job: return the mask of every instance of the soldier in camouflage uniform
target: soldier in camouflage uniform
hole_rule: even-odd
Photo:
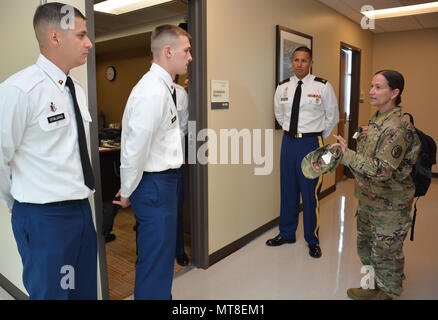
[[[372,299],[391,299],[395,296],[399,296],[403,293],[402,282],[405,278],[403,271],[404,265],[403,243],[411,225],[410,213],[415,190],[415,186],[410,174],[418,156],[420,145],[420,140],[409,120],[404,118],[399,104],[404,85],[404,80],[401,74],[395,71],[385,70],[375,73],[370,93],[371,103],[380,109],[371,119],[366,132],[359,137],[356,152],[346,148],[346,143],[341,137],[337,137],[343,153],[342,163],[350,168],[355,178],[355,195],[359,201],[357,213],[357,250],[362,263],[374,267],[377,289],[350,289],[346,292],[350,298],[361,300]]]

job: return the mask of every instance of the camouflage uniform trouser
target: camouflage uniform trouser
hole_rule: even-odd
[[[404,273],[404,264],[403,243],[409,230],[411,225],[410,210],[389,210],[377,209],[359,202],[357,213],[357,248],[360,259],[363,265],[369,265],[373,267],[375,271],[375,277],[377,286],[390,296],[400,296],[403,292],[402,282],[405,278]]]

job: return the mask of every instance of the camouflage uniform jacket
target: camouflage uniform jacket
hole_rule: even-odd
[[[348,148],[343,157],[342,162],[351,169],[355,177],[355,196],[363,203],[378,209],[386,209],[393,210],[410,209],[415,191],[415,186],[410,174],[418,156],[420,145],[420,140],[409,120],[402,116],[401,108],[397,107],[380,114],[376,113],[370,120],[367,135],[359,139],[356,153]]]

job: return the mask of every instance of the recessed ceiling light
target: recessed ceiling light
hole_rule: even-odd
[[[168,2],[172,1],[174,0],[107,0],[94,5],[94,11],[117,15],[141,9],[148,7],[157,5]]]
[[[436,12],[438,12],[438,1],[434,2],[414,5],[393,8],[377,10],[366,11],[360,12],[364,15],[371,19],[377,19],[397,17],[422,14]]]

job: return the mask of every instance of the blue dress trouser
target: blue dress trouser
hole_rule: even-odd
[[[130,198],[135,217],[138,224],[137,231],[137,238],[138,258],[136,266],[136,272],[134,296],[134,300],[167,300],[171,299],[171,292],[174,270],[176,240],[177,208],[177,189],[178,175],[175,171],[168,173],[145,173],[137,188],[132,194]]]
[[[178,171],[177,197],[178,212],[177,221],[177,227],[176,250],[176,255],[180,255],[184,254],[184,237],[183,226],[184,192],[184,164]]]
[[[316,179],[308,179],[302,174],[301,165],[302,160],[307,154],[323,145],[322,137],[318,136],[314,137],[298,138],[293,138],[284,133],[282,143],[280,165],[281,197],[280,219],[279,226],[281,237],[290,240],[295,240],[295,234],[298,224],[299,218],[300,194],[301,194],[303,205],[303,219],[305,240],[312,245],[319,244],[319,195],[322,183],[322,176]]]
[[[23,267],[23,282],[31,300],[97,300],[97,237],[92,218],[91,208],[88,200],[82,200],[71,204],[55,205],[46,205],[23,203],[15,201],[12,214],[12,226],[18,249],[22,259]]]

